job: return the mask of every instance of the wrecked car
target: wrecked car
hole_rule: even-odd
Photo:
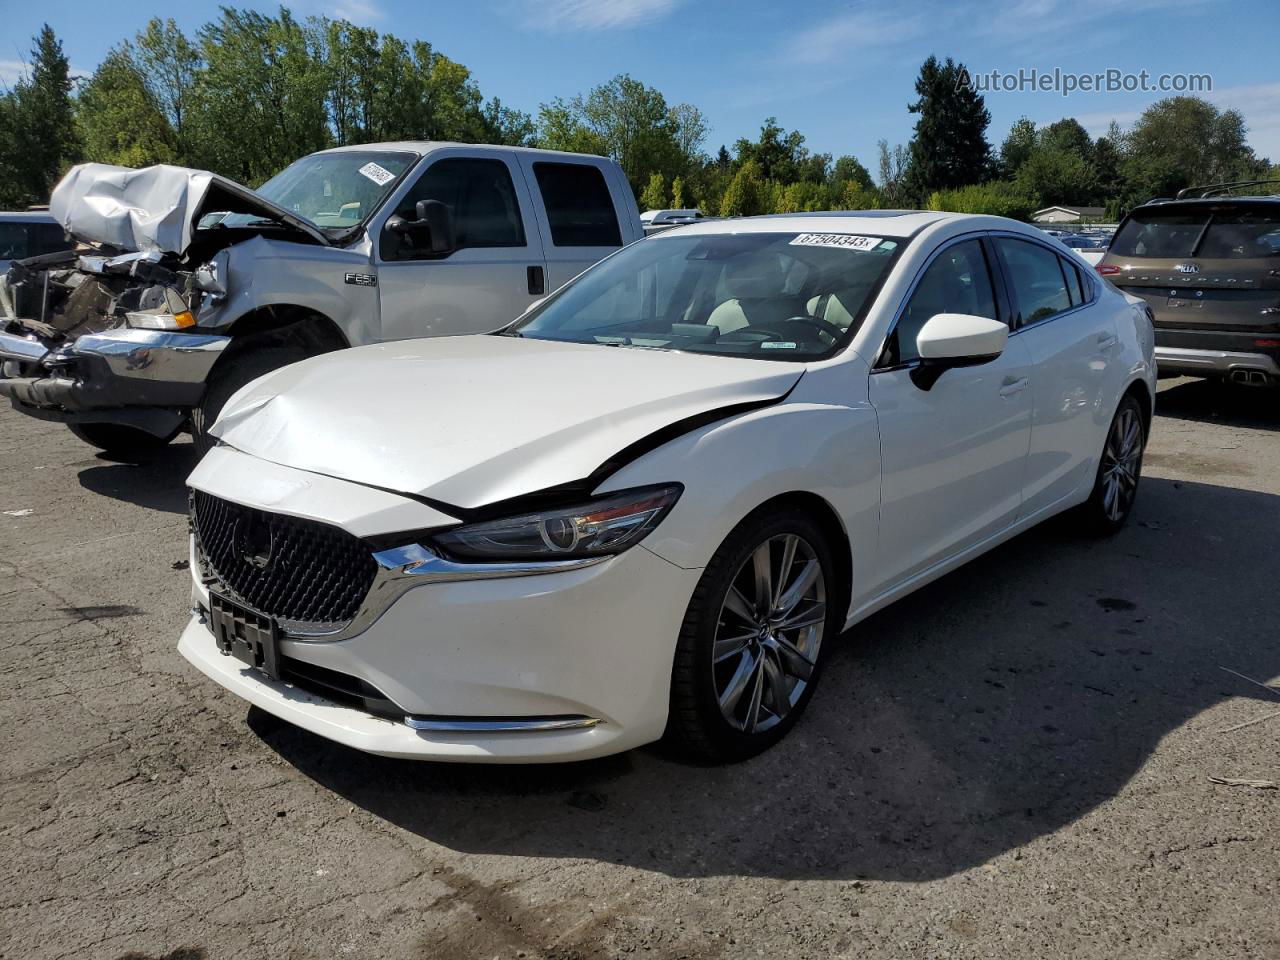
[[[76,242],[76,248],[15,261],[0,282],[0,392],[23,414],[63,423],[89,444],[120,455],[146,454],[188,429],[201,453],[213,444],[207,431],[232,393],[258,377],[293,362],[337,349],[404,338],[485,332],[503,327],[546,294],[619,247],[643,236],[635,200],[619,166],[601,157],[508,147],[414,142],[341,147],[302,157],[255,191],[211,172],[161,165],[137,170],[100,164],[75,166],[54,190],[49,212]]]

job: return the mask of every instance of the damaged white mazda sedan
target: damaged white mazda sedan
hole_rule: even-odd
[[[1100,279],[1032,228],[996,217],[882,212],[719,221],[675,229],[622,249],[495,334],[381,344],[310,359],[264,376],[232,397],[212,431],[218,443],[190,476],[194,615],[178,647],[202,672],[262,709],[329,739],[386,756],[514,762],[592,758],[667,737],[688,754],[717,762],[747,758],[783,738],[806,707],[837,635],[869,614],[1036,523],[1071,507],[1097,532],[1117,531],[1134,503],[1154,394],[1153,332],[1146,308]]]

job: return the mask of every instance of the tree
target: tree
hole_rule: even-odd
[[[804,136],[798,131],[787,131],[778,125],[775,117],[768,117],[762,126],[758,140],[750,141],[743,138],[736,142],[735,151],[738,164],[753,162],[757,164],[763,178],[788,184],[799,181],[821,182],[826,179],[831,159],[827,154],[813,155],[804,147]]]
[[[70,164],[80,157],[80,147],[75,128],[71,95],[72,85],[67,58],[53,30],[46,23],[34,40],[30,69],[3,98],[0,107],[0,203],[6,206],[20,206],[47,202],[52,188]]]
[[[1128,183],[1127,191],[1130,202],[1140,202],[1153,196],[1173,196],[1178,190],[1191,185],[1253,178],[1261,165],[1246,141],[1246,127],[1243,116],[1235,110],[1220,111],[1214,105],[1198,97],[1182,96],[1159,100],[1144,112],[1127,135],[1122,171]]]
[[[936,191],[930,195],[927,205],[928,210],[1001,216],[1027,220],[1036,206],[1035,200],[1024,193],[1017,184],[1009,181],[992,181],[984,184],[967,186],[954,190]]]
[[[760,169],[752,160],[742,165],[734,175],[721,200],[719,211],[719,215],[724,217],[737,216],[751,216],[768,212],[766,188]]]
[[[539,113],[540,140],[545,147],[605,155],[618,162],[635,190],[639,192],[650,172],[659,171],[669,178],[685,172],[697,161],[705,133],[705,122],[697,109],[687,104],[670,107],[660,92],[624,74],[620,74],[607,83],[568,100],[558,98],[541,106]]]
[[[1014,123],[1000,149],[1000,165],[1005,177],[1014,177],[1037,145],[1037,133],[1035,125],[1031,120],[1024,116]]]
[[[687,209],[685,191],[685,180],[678,176],[673,179],[671,187],[671,201],[673,209]]]
[[[985,137],[990,118],[982,96],[960,81],[968,74],[966,68],[949,57],[943,64],[931,55],[922,65],[915,86],[918,99],[907,107],[918,116],[910,146],[910,165],[906,182],[909,189],[917,198],[935,190],[953,188],[985,180],[990,168],[990,147]]]
[[[646,187],[639,197],[639,206],[647,210],[667,208],[667,197],[666,180],[661,172],[654,172],[650,177]]]
[[[179,151],[176,134],[134,62],[125,49],[118,48],[109,52],[92,76],[81,88],[75,106],[77,129],[87,160],[131,167],[174,162]]]
[[[163,21],[154,17],[135,38],[133,43],[125,45],[124,52],[139,74],[150,97],[172,129],[178,149],[182,151],[190,132],[187,127],[188,113],[201,63],[198,49],[177,26],[173,19]]]
[[[906,180],[910,161],[910,154],[907,148],[900,144],[896,145],[890,150],[887,141],[882,139],[878,143],[878,186],[887,208],[896,209],[911,206]]]
[[[862,190],[871,190],[874,185],[871,175],[867,168],[853,156],[847,155],[838,158],[833,165],[830,176],[830,183],[842,189],[844,184],[854,181]]]
[[[1091,137],[1081,124],[1073,118],[1064,118],[1038,131],[1037,145],[1054,151],[1074,154],[1087,162],[1091,161],[1094,146]]]

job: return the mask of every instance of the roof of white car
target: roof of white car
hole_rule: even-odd
[[[831,233],[908,237],[927,226],[946,220],[964,220],[976,215],[904,210],[868,210],[863,211],[780,214],[753,217],[720,219],[680,226],[653,236],[657,238],[691,234],[758,233],[768,232]]]
[[[544,149],[489,144],[464,143],[449,141],[398,141],[360,144],[351,144],[330,148],[321,152],[409,152],[424,154],[444,147],[458,147],[475,150],[499,150],[542,155],[556,155],[601,161],[606,159],[597,155],[548,150]]]

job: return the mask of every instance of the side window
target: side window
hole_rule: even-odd
[[[53,253],[69,249],[73,246],[67,239],[62,226],[55,224],[35,224],[33,228],[33,234],[31,247],[32,255]]]
[[[424,200],[437,200],[449,207],[453,215],[456,249],[522,247],[527,244],[517,196],[507,164],[498,159],[453,157],[438,160],[427,169],[397,206],[394,213],[409,220],[416,217],[416,202]],[[398,236],[383,231],[383,254],[386,259],[416,259],[416,251],[401,249]]]
[[[621,234],[614,206],[602,173],[597,167],[585,164],[538,162],[532,165],[547,214],[554,246],[561,247],[621,246]]]
[[[960,313],[998,319],[991,276],[981,243],[977,240],[969,240],[948,247],[933,260],[916,287],[901,315],[887,346],[886,364],[893,365],[913,361],[919,358],[916,340],[921,329],[930,318],[939,313]]]
[[[1066,265],[1057,254],[1033,242],[999,237],[996,241],[1007,268],[1007,276],[1018,313],[1017,326],[1025,326],[1047,318],[1071,308],[1072,299],[1068,292],[1063,269]]]

